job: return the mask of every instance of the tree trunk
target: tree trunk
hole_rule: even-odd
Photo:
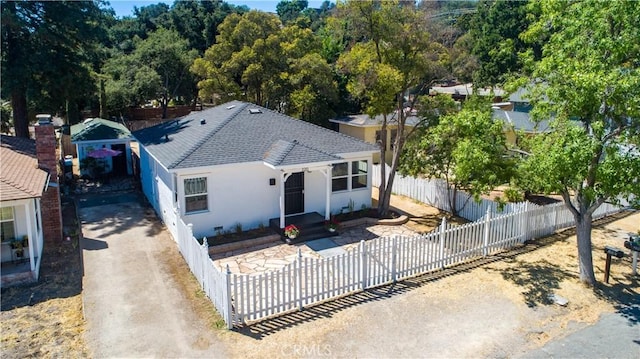
[[[580,213],[578,218],[576,218],[576,226],[579,264],[580,276],[580,280],[587,285],[591,287],[595,285],[596,281],[593,268],[592,249],[591,235],[592,223],[591,215]]]
[[[101,77],[100,79],[99,92],[99,117],[105,119],[107,118],[106,107],[106,94],[105,79]]]
[[[11,94],[11,104],[13,112],[13,123],[16,137],[30,138],[28,126],[29,125],[26,95],[26,90],[22,88],[14,88]]]

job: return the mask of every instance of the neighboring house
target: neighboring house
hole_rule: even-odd
[[[450,86],[432,86],[429,90],[430,95],[442,94],[446,94],[451,95],[454,100],[464,100],[473,94],[473,84],[468,83],[466,84],[461,84]],[[505,94],[504,90],[497,88],[492,89],[488,88],[480,88],[477,94],[480,96],[493,96],[493,102],[499,102]]]
[[[97,118],[85,120],[81,123],[71,126],[70,130],[71,136],[71,143],[75,145],[81,175],[92,175],[91,163],[98,166],[102,173],[110,173],[116,175],[132,175],[132,164],[130,143],[133,139],[129,130],[123,125],[113,121]],[[97,161],[89,156],[89,153],[102,148],[114,150],[121,152],[117,155],[100,158]]]
[[[29,139],[0,135],[0,226],[1,246],[0,250],[2,266],[2,288],[8,285],[34,281],[38,280],[44,242],[62,239],[62,223],[57,173],[56,139],[49,115],[38,115],[39,123],[35,128],[36,141]]]
[[[531,136],[536,134],[550,132],[550,128],[549,121],[545,120],[535,123],[530,117],[529,113],[514,111],[507,111],[495,109],[493,111],[493,119],[501,121],[504,123],[504,131],[506,138],[507,145],[514,146],[519,144],[520,135]]]
[[[151,204],[175,236],[177,218],[182,217],[185,223],[192,223],[195,236],[209,236],[221,231],[235,230],[239,224],[245,230],[265,225],[275,217],[280,229],[284,227],[287,216],[317,212],[327,219],[333,214],[346,210],[371,206],[371,177],[372,155],[378,151],[377,147],[348,136],[246,102],[234,101],[135,132],[134,136],[139,142],[142,189]]]
[[[371,117],[365,114],[360,114],[356,115],[350,115],[328,120],[338,125],[339,132],[366,142],[380,146],[383,134],[381,129],[383,122],[383,116],[379,115],[372,119]],[[393,147],[397,134],[397,124],[396,113],[387,116],[387,126],[386,139],[387,143],[385,157],[385,162],[390,163],[393,155]],[[415,116],[408,116],[405,122],[405,127],[407,131],[419,124],[420,119]],[[374,163],[380,163],[380,154],[376,153],[373,158]]]

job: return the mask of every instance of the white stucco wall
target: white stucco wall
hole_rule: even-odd
[[[261,163],[248,163],[189,170],[179,170],[177,182],[180,200],[180,213],[184,219],[185,223],[192,223],[194,235],[198,237],[215,234],[215,227],[222,227],[224,231],[234,231],[237,223],[242,224],[243,230],[256,228],[261,224],[268,226],[268,219],[279,216],[279,172],[269,168]],[[207,177],[208,209],[200,212],[185,214],[184,185],[184,178]],[[270,178],[276,178],[276,185],[272,186],[268,183]]]

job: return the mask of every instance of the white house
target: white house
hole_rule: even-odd
[[[0,135],[0,233],[1,241],[0,250],[2,269],[2,287],[10,285],[34,281],[38,279],[44,244],[44,240],[51,241],[59,240],[62,236],[61,208],[57,178],[56,139],[49,115],[39,115],[39,125],[35,126],[36,140]]]
[[[372,155],[378,151],[377,147],[346,135],[293,118],[256,105],[238,101],[228,103],[132,133],[140,144],[140,162],[142,189],[149,201],[175,236],[177,216],[182,217],[185,223],[192,223],[195,236],[208,236],[220,231],[233,230],[239,223],[245,230],[268,224],[270,219],[277,218],[282,229],[288,216],[315,212],[327,219],[333,214],[352,208],[371,207],[371,175]]]

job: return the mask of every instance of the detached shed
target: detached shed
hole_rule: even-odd
[[[97,118],[87,119],[81,123],[71,126],[71,142],[76,148],[81,175],[93,175],[92,170],[89,166],[95,166],[93,159],[89,154],[101,149],[105,149],[118,151],[118,154],[102,156],[96,162],[104,174],[109,173],[115,175],[133,175],[130,142],[134,139],[128,129],[123,125],[113,121]]]

